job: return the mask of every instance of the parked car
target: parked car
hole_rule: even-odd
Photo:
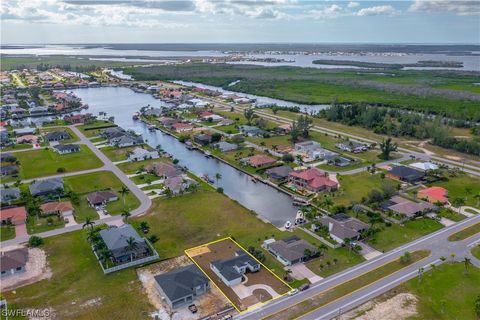
[[[296,294],[300,292],[298,289],[295,289],[291,291],[287,294],[290,296],[296,295]]]
[[[303,291],[307,290],[310,286],[310,284],[306,283],[302,285],[298,288],[300,290],[298,291]]]

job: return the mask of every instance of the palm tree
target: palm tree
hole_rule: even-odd
[[[419,282],[421,282],[423,273],[424,272],[424,268],[422,267],[418,269],[418,276]]]
[[[123,203],[125,208],[125,203],[126,197],[130,192],[130,191],[126,186],[122,186],[121,191],[120,189],[120,194],[121,194],[123,198]]]
[[[82,228],[88,227],[89,226],[90,226],[92,230],[95,223],[92,219],[91,217],[86,217],[84,224],[83,223]]]
[[[219,179],[223,178],[222,177],[221,173],[217,172],[215,175],[215,178],[217,182],[217,186],[218,184]]]
[[[123,209],[121,215],[123,218],[125,223],[127,223],[128,219],[131,215],[131,214],[128,210],[124,209],[124,211]]]
[[[133,251],[135,251],[138,247],[138,245],[135,239],[136,238],[130,237],[125,241],[127,242],[127,246],[126,247],[128,251],[131,251],[130,257],[131,259],[131,261],[133,261],[133,257],[134,253]]]
[[[113,257],[111,251],[106,248],[103,248],[100,252],[100,259],[104,262],[106,267],[108,268],[108,260]]]
[[[465,274],[468,274],[470,263],[471,265],[471,258],[465,257],[463,261],[464,263],[465,270]]]
[[[290,269],[286,269],[284,272],[284,280],[288,280],[290,276],[291,273],[292,275],[292,270]]]
[[[141,221],[139,226],[141,230],[145,233],[149,233],[148,232],[150,228],[148,224],[149,223],[145,221]]]
[[[453,263],[456,255],[455,253],[451,253],[450,256],[452,260]]]

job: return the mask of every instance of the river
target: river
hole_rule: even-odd
[[[202,152],[189,150],[176,139],[160,131],[150,132],[144,123],[132,120],[132,114],[148,104],[154,107],[166,106],[162,101],[155,99],[150,94],[137,93],[128,88],[118,87],[103,87],[99,88],[77,89],[71,90],[89,106],[88,111],[96,115],[100,112],[106,112],[108,116],[114,116],[116,124],[126,129],[131,129],[142,134],[149,146],[156,147],[159,143],[164,150],[173,155],[182,166],[186,166],[190,171],[199,176],[206,173],[212,178],[217,172],[223,176],[218,182],[218,186],[223,188],[226,195],[237,201],[245,207],[254,211],[260,216],[278,227],[282,227],[287,220],[293,221],[297,210],[292,204],[292,198],[272,187],[259,182],[257,183],[252,182],[250,176],[218,160],[211,158],[206,158]],[[198,205],[208,205],[208,203]]]

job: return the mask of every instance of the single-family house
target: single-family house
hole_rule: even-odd
[[[218,123],[222,126],[225,126],[232,125],[236,122],[232,120],[227,118],[225,118]]]
[[[18,167],[19,166],[13,165],[1,165],[0,168],[0,174],[1,176],[5,176],[9,175],[16,174],[19,172]]]
[[[355,240],[359,238],[362,232],[368,230],[369,225],[357,219],[344,214],[338,214],[332,217],[328,216],[324,216],[320,218],[320,223],[324,226],[328,228],[328,231],[332,239],[333,239],[338,243],[342,243],[347,239],[351,240]]]
[[[269,252],[275,256],[277,260],[281,262],[285,266],[289,266],[306,260],[311,258],[305,254],[309,252],[310,256],[317,254],[317,248],[313,245],[306,241],[295,236],[292,236],[273,242],[267,241],[264,246]]]
[[[0,131],[0,146],[4,147],[12,144],[12,140],[11,140],[7,131]]]
[[[1,278],[24,272],[26,269],[26,265],[28,261],[28,248],[21,248],[13,250],[0,253]]]
[[[178,122],[171,125],[171,129],[179,133],[186,132],[193,130],[193,126],[189,123]]]
[[[207,134],[198,134],[193,137],[194,142],[204,146],[210,144],[211,142],[211,135]]]
[[[0,211],[0,217],[1,223],[2,225],[9,224],[20,225],[26,223],[27,216],[27,212],[24,206],[20,207],[16,207],[4,208]]]
[[[0,155],[0,162],[7,162],[11,163],[16,162],[17,158],[11,153],[5,152],[1,152]]]
[[[345,167],[351,164],[354,161],[351,159],[337,154],[335,155],[329,155],[324,157],[324,160],[326,160],[328,164],[340,167]]]
[[[109,145],[114,146],[120,148],[143,144],[144,142],[142,137],[131,134],[124,134],[117,137],[111,138],[109,140]]]
[[[63,178],[58,178],[52,178],[41,180],[36,181],[29,186],[29,189],[32,196],[41,196],[56,195],[64,193],[64,185]]]
[[[398,196],[392,196],[389,200],[385,202],[381,205],[381,209],[385,210],[389,210],[399,215],[408,219],[412,219],[424,214],[428,212],[436,209],[436,207],[429,203],[424,201],[414,201]]]
[[[303,141],[305,142],[296,143],[294,147],[296,153],[301,156],[306,161],[312,161],[318,159],[323,159],[326,157],[330,156],[339,155],[338,154],[329,150],[322,148],[320,143],[313,141]]]
[[[51,131],[53,132],[49,132],[45,135],[45,139],[50,142],[55,141],[59,141],[63,140],[70,139],[70,136],[68,132],[64,131]]]
[[[247,271],[252,272],[256,272],[260,270],[260,263],[253,258],[244,251],[242,250],[237,250],[234,257],[222,260],[218,260],[210,262],[210,267],[215,274],[224,282],[224,284],[230,287],[241,283],[243,276]]]
[[[64,218],[72,216],[74,212],[74,210],[73,206],[70,201],[63,201],[59,202],[48,202],[41,205],[40,208],[42,215],[58,215]]]
[[[165,187],[172,191],[173,194],[176,195],[181,193],[187,189],[192,185],[196,183],[196,182],[189,178],[178,175],[179,176],[170,177],[165,179],[164,183]]]
[[[138,147],[137,146],[128,156],[128,160],[131,161],[139,161],[151,159],[158,159],[159,157],[158,151],[154,150],[148,150]]]
[[[277,126],[275,129],[276,132],[280,134],[287,134],[291,132],[292,126],[291,124],[284,124]]]
[[[401,165],[397,166],[393,166],[387,173],[387,176],[390,178],[410,183],[415,183],[420,181],[425,177],[425,173],[422,171],[405,166]]]
[[[95,119],[95,116],[94,116],[90,113],[86,114],[79,114],[71,116],[65,116],[64,119],[68,124],[87,123]]]
[[[418,198],[427,200],[429,202],[434,204],[439,202],[443,204],[447,203],[448,201],[448,190],[444,188],[436,186],[433,186],[428,188],[424,189],[418,191],[417,196]]]
[[[146,116],[160,117],[162,115],[163,111],[163,109],[161,108],[150,108],[146,110],[142,113]]]
[[[255,155],[253,156],[241,159],[241,163],[245,165],[249,165],[255,168],[272,165],[276,163],[278,161],[277,160],[268,156],[264,155]]]
[[[126,133],[124,129],[120,127],[111,127],[107,128],[101,129],[99,135],[104,138],[109,139],[122,136]]]
[[[246,136],[263,136],[266,132],[258,127],[246,125],[243,125],[238,128],[240,132],[241,133]]]
[[[221,121],[224,119],[222,116],[215,114],[209,111],[204,111],[200,114],[200,118],[204,121],[220,122]]]
[[[138,259],[149,255],[149,249],[145,239],[139,236],[138,234],[130,224],[125,224],[120,227],[104,229],[100,231],[100,236],[108,249],[112,255],[112,260],[117,264],[128,262],[132,260]],[[135,248],[128,245],[128,241],[132,237],[136,244]]]
[[[155,175],[162,178],[168,178],[177,176],[181,174],[181,171],[175,166],[171,164],[162,162],[158,162],[147,166],[145,169],[146,171]]]
[[[233,151],[238,149],[238,145],[237,145],[233,143],[229,143],[225,141],[220,141],[220,142],[213,144],[213,147],[218,150],[222,152],[226,152]]]
[[[87,200],[90,206],[93,207],[105,205],[109,202],[115,201],[118,200],[118,196],[115,192],[111,191],[94,191],[96,192],[92,192],[87,195]]]
[[[367,145],[354,141],[346,141],[339,143],[335,144],[335,147],[342,150],[342,151],[346,151],[352,153],[360,153],[367,150],[368,149]]]
[[[23,135],[16,138],[16,143],[19,144],[29,143],[30,144],[38,143],[38,137],[34,135]]]
[[[181,120],[168,117],[161,117],[159,121],[163,126],[169,129],[170,129],[173,124],[180,122],[180,121]]]
[[[48,113],[48,108],[46,107],[38,106],[29,109],[29,113],[32,115],[36,115]]]
[[[293,171],[289,173],[288,182],[296,188],[300,190],[304,190],[312,192],[331,191],[338,189],[338,183],[332,180],[328,177],[328,173],[323,172],[316,168],[311,168],[306,170],[300,171]]]
[[[274,182],[278,183],[286,181],[288,179],[289,175],[293,170],[290,166],[285,165],[272,168],[266,170],[266,173],[269,179]]]
[[[54,151],[61,155],[65,154],[76,153],[81,151],[80,146],[77,144],[58,144],[53,147]]]
[[[20,199],[20,192],[19,188],[0,188],[0,198],[2,203],[9,203],[16,200]]]
[[[210,288],[210,281],[196,265],[192,264],[187,266],[176,269],[172,271],[155,276],[155,286],[158,291],[172,309],[191,304],[195,299],[195,298],[200,296],[207,292]]]

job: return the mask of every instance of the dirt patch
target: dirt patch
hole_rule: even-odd
[[[401,320],[409,318],[417,314],[416,308],[418,300],[413,294],[407,293],[400,293],[383,301],[379,299],[372,300],[349,312],[343,315],[342,319],[354,320]]]
[[[186,306],[172,310],[162,297],[156,288],[154,276],[174,270],[178,268],[192,264],[192,262],[187,256],[181,256],[176,258],[149,265],[149,266],[137,269],[137,274],[147,295],[150,303],[154,306],[157,311],[153,315],[162,320],[191,320],[198,319],[212,315],[215,315],[223,310],[230,308],[228,301],[216,287],[212,286],[209,292],[197,298],[193,303],[197,306],[198,311],[195,315],[191,313]]]
[[[26,270],[25,272],[12,275],[3,278],[0,284],[0,288],[2,291],[6,291],[14,289],[37,282],[41,280],[51,278],[52,274],[51,270],[48,265],[47,260],[46,252],[38,248],[28,248],[28,260],[25,268]],[[17,248],[21,248],[21,246],[3,248],[2,251],[9,251]]]

